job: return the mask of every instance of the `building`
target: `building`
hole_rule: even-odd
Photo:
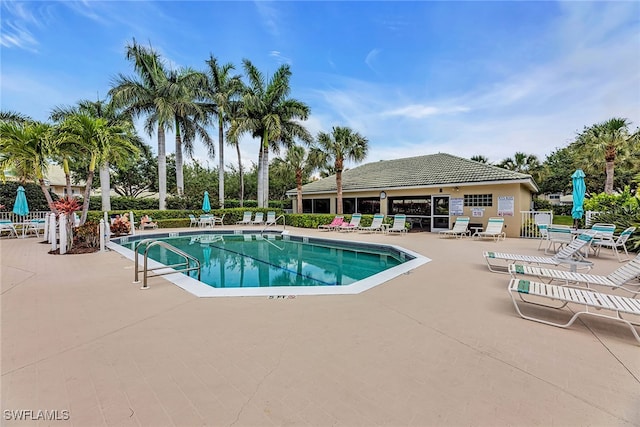
[[[382,213],[386,215],[406,214],[413,228],[420,228],[426,231],[437,231],[449,229],[457,216],[470,216],[472,226],[486,226],[488,217],[504,216],[507,236],[516,237],[520,236],[521,212],[531,210],[533,194],[539,190],[531,176],[444,153],[370,163],[343,172],[343,213],[348,214],[357,212],[365,214]],[[335,175],[302,186],[304,213],[336,213],[337,193]],[[296,198],[296,188],[286,192],[290,198]]]

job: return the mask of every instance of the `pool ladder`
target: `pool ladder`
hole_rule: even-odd
[[[261,230],[261,234],[263,234],[265,230],[269,227],[273,225],[277,225],[277,222],[281,217],[283,221],[283,229],[286,229],[286,224],[285,215],[280,215],[271,223],[266,224],[264,228]]]
[[[150,238],[139,241],[134,248],[134,283],[140,283],[139,276],[139,258],[138,250],[142,245],[146,245],[144,252],[143,265],[143,285],[140,289],[148,289],[147,278],[152,277],[175,273],[176,271],[181,272],[197,271],[197,279],[200,280],[201,274],[200,263],[198,259],[187,253],[163,241]],[[158,270],[171,269],[175,267],[186,267],[183,269],[149,274],[148,263],[148,252],[152,246],[160,246],[184,258],[184,262],[165,266],[155,269]],[[191,266],[190,260],[194,262],[195,266]]]

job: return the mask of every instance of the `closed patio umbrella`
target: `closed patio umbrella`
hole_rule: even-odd
[[[211,210],[209,195],[208,191],[205,191],[204,194],[203,202],[202,206],[202,210],[207,213]]]
[[[574,227],[577,228],[579,220],[583,217],[584,213],[584,207],[583,207],[586,190],[585,182],[584,180],[585,176],[584,172],[580,168],[573,173],[572,177],[573,191],[572,195],[573,199],[573,205],[571,213],[574,220]]]
[[[23,186],[19,186],[17,190],[17,194],[13,209],[13,213],[22,216],[26,216],[29,212],[28,204]]]

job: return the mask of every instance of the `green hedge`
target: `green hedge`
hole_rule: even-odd
[[[40,186],[33,183],[27,183],[23,185],[30,212],[41,211],[50,211],[48,204]],[[4,211],[12,211],[16,199],[18,186],[22,185],[19,182],[9,181],[4,184],[0,184],[0,205],[4,205]],[[57,195],[50,191],[49,192],[54,201],[58,199]]]

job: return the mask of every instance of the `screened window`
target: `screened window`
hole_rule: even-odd
[[[493,199],[492,194],[481,194],[475,195],[464,195],[464,206],[473,207],[489,207],[493,205],[492,201]]]
[[[303,199],[303,213],[330,213],[330,199]]]
[[[389,198],[389,208],[390,214],[422,215],[429,216],[431,215],[431,197],[406,197],[402,198]]]
[[[380,199],[376,197],[374,198],[357,198],[357,212],[364,214],[375,214],[380,212]]]
[[[343,204],[343,213],[346,214],[352,214],[356,212],[356,199],[354,198],[343,198],[342,202]]]

